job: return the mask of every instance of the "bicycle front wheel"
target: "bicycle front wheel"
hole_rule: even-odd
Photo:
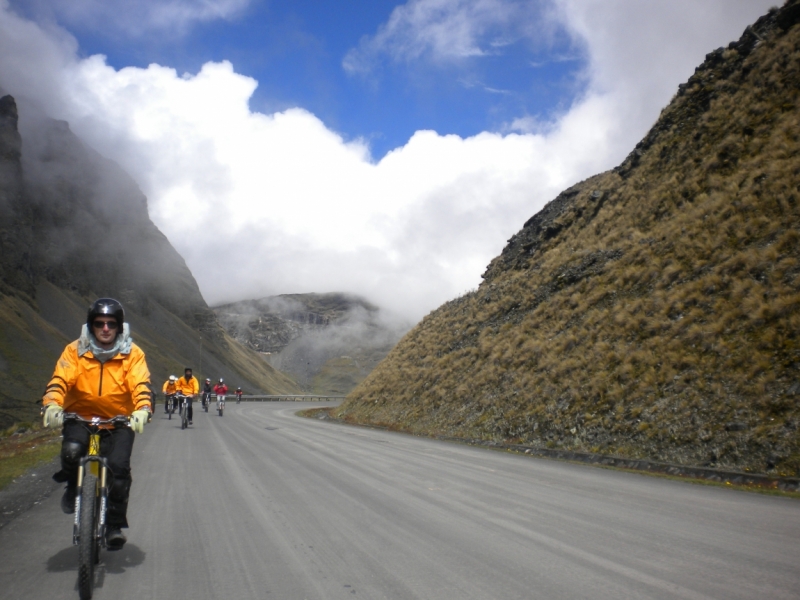
[[[92,597],[94,581],[94,567],[99,557],[96,537],[97,523],[96,525],[97,511],[96,494],[97,478],[88,472],[88,467],[84,475],[81,493],[79,533],[79,563],[78,586],[81,600],[87,600]]]

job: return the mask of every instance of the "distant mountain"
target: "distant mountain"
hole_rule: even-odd
[[[291,375],[304,389],[316,393],[345,394],[352,390],[384,357],[411,326],[389,318],[377,307],[360,297],[342,293],[321,294],[289,294],[244,301],[218,306],[213,309],[220,323],[235,340],[259,352],[276,368]]]
[[[192,366],[198,375],[226,378],[250,391],[297,391],[296,384],[264,362],[256,353],[238,344],[225,333],[206,304],[193,277],[182,258],[149,219],[146,199],[131,178],[117,165],[85,146],[70,130],[67,123],[46,118],[26,104],[18,111],[16,100],[8,95],[0,97],[0,429],[20,420],[30,420],[38,416],[38,401],[65,344],[77,338],[90,301],[99,296],[112,296],[122,301],[132,325],[133,339],[144,348],[157,389],[170,373],[182,374],[184,366]]]
[[[661,114],[656,124],[619,167],[571,186],[530,219],[490,264],[478,289],[439,307],[415,327],[334,414],[347,420],[388,426],[422,434],[436,434],[780,474],[800,476],[800,24],[800,1],[791,0],[747,28],[739,40],[710,53]]]

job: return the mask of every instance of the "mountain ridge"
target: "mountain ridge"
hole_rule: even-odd
[[[339,418],[427,435],[439,435],[669,462],[787,475],[800,474],[800,412],[796,398],[800,389],[800,218],[798,214],[800,133],[800,2],[790,0],[749,26],[738,41],[711,52],[677,93],[648,133],[619,166],[571,186],[529,219],[488,266],[478,289],[442,305],[423,319],[333,414]]]
[[[272,366],[292,376],[304,390],[315,393],[343,395],[351,391],[384,357],[410,326],[400,321],[388,318],[381,309],[360,296],[339,292],[325,293],[286,294],[219,305],[212,307],[220,323],[233,338],[262,354]]]

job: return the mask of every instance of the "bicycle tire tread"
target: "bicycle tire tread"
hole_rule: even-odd
[[[84,476],[81,494],[79,541],[79,566],[78,587],[81,600],[88,600],[92,598],[94,579],[94,567],[96,560],[95,522],[96,518],[96,490],[97,478],[88,472],[88,467]]]

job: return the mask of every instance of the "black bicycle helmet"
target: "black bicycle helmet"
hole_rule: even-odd
[[[94,319],[98,316],[109,316],[114,317],[120,330],[121,330],[125,321],[124,310],[120,302],[111,298],[101,298],[93,302],[89,308],[87,316],[87,326],[91,329]]]

